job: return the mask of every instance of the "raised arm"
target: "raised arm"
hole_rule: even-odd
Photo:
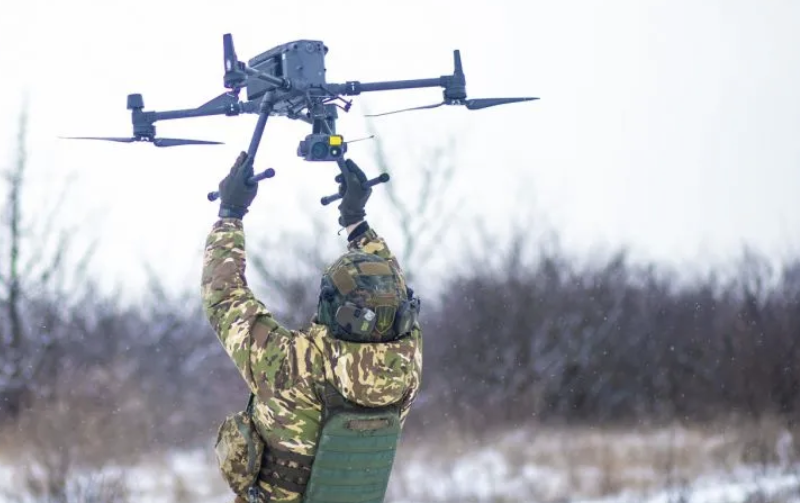
[[[395,256],[391,251],[385,240],[365,221],[362,221],[357,224],[347,228],[348,234],[348,250],[357,250],[376,255],[392,263],[398,270],[402,272],[399,262]]]
[[[243,182],[247,177],[246,155],[241,153],[230,173],[220,184],[220,219],[214,223],[205,243],[201,288],[203,308],[207,318],[222,345],[235,364],[251,391],[256,392],[257,382],[253,375],[253,355],[257,352],[264,352],[265,343],[270,334],[277,331],[287,335],[291,333],[277,322],[264,304],[258,300],[248,286],[245,276],[246,263],[245,238],[242,219],[258,188],[249,186]]]
[[[344,196],[339,207],[340,213],[339,223],[346,228],[348,235],[348,249],[374,254],[386,260],[403,275],[401,266],[384,239],[365,220],[365,206],[371,194],[372,188],[365,189],[360,185],[368,178],[353,161],[347,160],[344,166],[340,165],[342,172],[340,191]],[[422,330],[417,320],[410,336],[395,344],[405,347],[405,351],[398,351],[397,358],[404,360],[408,370],[405,383],[406,389],[405,395],[400,404],[400,422],[404,424],[412,406],[419,393],[422,371],[423,349]]]
[[[359,250],[377,255],[393,263],[402,272],[398,261],[382,238],[369,225],[365,219],[366,214],[365,207],[372,193],[372,188],[364,188],[361,184],[367,180],[366,176],[356,163],[349,159],[339,166],[343,173],[336,179],[340,181],[340,193],[343,194],[342,201],[338,208],[340,212],[339,223],[346,228],[348,235],[348,249],[353,250]]]

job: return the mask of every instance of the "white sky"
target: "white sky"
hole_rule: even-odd
[[[498,226],[532,208],[558,230],[564,243],[577,250],[629,245],[641,256],[680,266],[721,263],[737,256],[745,242],[779,259],[800,250],[800,28],[800,2],[790,0],[616,1],[610,2],[464,1],[231,2],[152,1],[126,2],[28,0],[4,5],[0,15],[0,91],[4,98],[0,123],[0,167],[12,162],[17,110],[23,90],[29,91],[32,106],[31,177],[37,182],[28,202],[36,206],[47,188],[56,188],[63,174],[78,176],[67,207],[60,213],[66,222],[79,224],[88,237],[103,236],[96,265],[110,282],[125,281],[133,292],[143,285],[139,265],[146,260],[172,285],[198,281],[202,243],[218,207],[204,200],[241,150],[247,150],[255,115],[157,122],[158,135],[221,140],[227,145],[157,149],[150,145],[58,140],[58,135],[131,135],[130,116],[124,105],[127,93],[143,93],[146,111],[194,107],[222,92],[221,35],[230,31],[242,60],[294,39],[318,39],[328,44],[328,80],[335,82],[437,77],[452,72],[452,49],[461,49],[470,97],[536,95],[540,101],[474,112],[451,108],[379,118],[380,133],[398,155],[404,147],[415,154],[454,135],[460,146],[455,194],[471,194],[463,215],[484,214]],[[294,153],[308,126],[273,117],[268,125],[255,168],[275,167],[279,175],[264,184],[246,222],[253,233],[301,225],[308,219],[299,207],[306,202],[335,221],[337,210],[314,203],[320,196],[334,191],[335,165],[304,163]],[[440,89],[364,94],[340,121],[340,131],[351,139],[364,136],[364,104],[374,112],[440,101]],[[351,154],[371,176],[368,141],[351,146]],[[415,176],[413,156],[398,159],[397,184]],[[381,188],[371,200],[372,212],[380,212]],[[389,222],[382,219],[380,231],[392,235]]]

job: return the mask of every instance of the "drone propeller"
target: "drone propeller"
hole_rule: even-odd
[[[63,137],[62,135],[61,139],[77,139],[98,140],[113,141],[115,142],[130,143],[138,140],[132,137],[128,138],[120,137]]]
[[[409,111],[431,109],[439,107],[443,105],[455,105],[464,106],[469,110],[477,110],[499,105],[536,100],[540,98],[530,97],[499,98],[467,99],[466,88],[466,83],[460,51],[455,49],[453,53],[454,63],[454,71],[452,76],[441,77],[444,82],[444,99],[441,103],[408,108],[377,114],[366,115],[366,117],[375,117]]]
[[[436,108],[446,104],[444,101],[436,104],[407,108],[376,114],[366,114],[365,117],[375,117],[387,115],[404,112],[417,110],[430,109]]]
[[[477,110],[499,105],[536,100],[540,98],[530,97],[522,97],[518,98],[491,98],[448,101],[444,101],[434,104],[408,108],[377,114],[366,115],[366,117],[374,117],[410,111],[436,108],[445,105],[463,105],[469,110]]]
[[[187,139],[163,138],[133,137],[60,137],[63,139],[75,139],[98,140],[120,142],[124,143],[145,142],[151,143],[157,147],[167,147],[183,145],[212,145],[223,144],[222,142]]]
[[[535,97],[517,97],[513,98],[494,98],[472,99],[465,100],[465,105],[467,109],[474,110],[486,108],[499,105],[537,100],[540,98]]]
[[[158,147],[166,147],[184,145],[218,145],[225,144],[222,142],[202,140],[186,139],[162,138],[154,138],[153,143]]]

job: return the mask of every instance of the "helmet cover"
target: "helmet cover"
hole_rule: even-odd
[[[408,298],[405,282],[400,271],[388,261],[376,255],[360,251],[350,251],[342,256],[326,270],[321,280],[317,319],[319,323],[327,326],[331,334],[336,338],[353,342],[386,342],[394,340],[405,334],[397,334],[395,321],[399,309]],[[367,333],[350,330],[337,321],[337,312],[344,306],[358,310],[367,309],[374,314],[374,324]]]

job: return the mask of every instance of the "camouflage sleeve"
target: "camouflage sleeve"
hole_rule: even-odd
[[[396,257],[391,251],[384,239],[378,235],[376,231],[370,227],[364,232],[357,236],[347,244],[350,251],[358,250],[377,255],[392,263],[398,270],[403,271]]]
[[[265,351],[263,347],[266,336],[278,331],[286,335],[292,334],[278,323],[263,303],[258,300],[248,286],[245,276],[246,257],[243,225],[241,220],[224,218],[217,221],[213,226],[206,240],[201,285],[202,302],[205,315],[225,350],[233,361],[252,392],[257,393],[257,382],[254,373],[252,356],[257,356]],[[274,354],[272,358],[280,358],[280,354]]]
[[[409,378],[409,389],[401,405],[400,414],[401,425],[404,425],[411,408],[419,393],[421,384],[423,359],[423,343],[421,327],[418,323],[411,336],[414,346],[413,361],[410,369]]]

